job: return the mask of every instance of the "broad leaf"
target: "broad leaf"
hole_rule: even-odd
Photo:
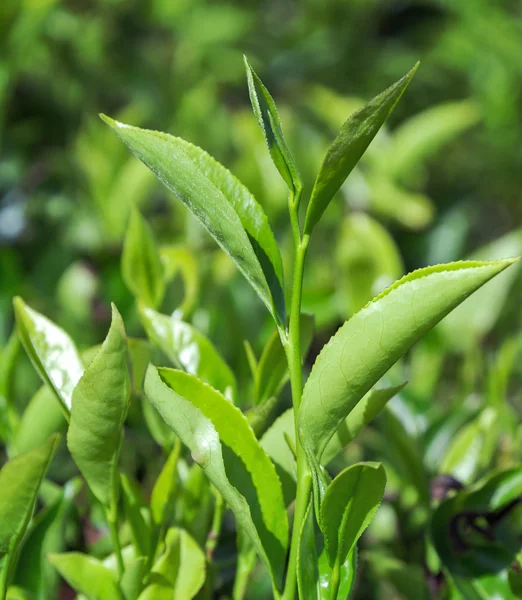
[[[146,306],[155,308],[161,304],[165,290],[165,285],[160,254],[155,242],[151,229],[138,210],[134,208],[131,213],[126,235],[124,240],[122,256],[122,274],[126,285],[136,298]]]
[[[114,510],[117,501],[118,479],[118,458],[123,435],[123,424],[127,414],[131,386],[128,368],[128,353],[123,320],[113,305],[111,326],[105,341],[89,366],[74,391],[70,423],[67,438],[67,443],[72,456],[94,495],[105,507]]]
[[[288,537],[288,525],[281,486],[272,463],[261,447],[243,414],[217,391],[187,373],[170,369],[158,369],[151,366],[146,374],[145,391],[149,399],[191,452],[193,460],[200,465],[209,479],[223,496],[235,515],[239,525],[248,533],[262,558],[270,570],[277,586],[280,582],[283,573]]]
[[[276,242],[263,210],[243,185],[226,169],[201,149],[179,138],[163,133],[141,129],[120,123],[102,115],[103,119],[138,158],[143,161],[195,216],[229,255],[256,291],[278,323],[285,325],[282,265]]]
[[[191,325],[176,318],[161,314],[151,309],[145,308],[140,311],[141,319],[149,340],[156,346],[172,361],[173,365],[197,376],[231,399],[235,399],[236,393],[236,382],[234,374],[213,345],[204,335]]]
[[[382,293],[344,324],[323,348],[316,361],[305,386],[298,419],[299,426],[310,446],[320,459],[326,446],[339,426],[364,395],[413,344],[454,308],[481,286],[514,262],[513,259],[493,262],[462,262],[425,268],[410,273]]]
[[[40,446],[7,462],[0,472],[0,580],[7,581],[11,564],[11,560],[17,551],[32,516],[35,506],[39,489],[55,451],[59,438],[55,434]]]
[[[255,404],[261,404],[273,396],[277,396],[288,379],[288,370],[284,348],[281,343],[279,333],[276,329],[269,339],[262,353],[256,373],[255,379],[254,400]],[[312,341],[314,330],[314,320],[311,315],[301,314],[301,356],[305,357]]]
[[[49,560],[72,588],[83,595],[89,600],[124,600],[120,590],[114,573],[101,562],[95,558],[78,552],[68,552],[70,553],[54,554],[49,555]]]
[[[399,100],[408,85],[416,70],[418,65],[414,66],[405,76],[372,100],[365,106],[351,115],[343,125],[337,137],[328,150],[316,178],[307,210],[304,229],[305,233],[310,233],[320,219],[324,211],[340,187],[357,163]]]
[[[383,466],[379,463],[360,463],[345,469],[335,478],[326,491],[321,508],[321,520],[330,566],[336,563],[343,564],[355,547],[358,540],[372,519],[382,500],[386,484],[386,476]]]
[[[204,553],[192,537],[184,530],[177,528],[172,528],[167,531],[165,552],[158,559],[151,572],[150,583],[140,596],[138,600],[192,600],[201,588],[205,580],[206,563]]]
[[[294,194],[302,189],[302,183],[296,165],[284,139],[282,128],[275,102],[267,89],[252,68],[245,55],[244,58],[248,82],[249,94],[254,114],[263,133],[274,164],[289,188]]]
[[[48,319],[25,304],[21,298],[14,298],[14,308],[19,334],[25,349],[33,364],[43,381],[51,387],[62,405],[67,416],[70,411],[73,391],[84,371],[83,365],[75,345],[67,334]]]

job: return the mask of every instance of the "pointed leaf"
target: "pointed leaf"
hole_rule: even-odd
[[[290,190],[295,193],[303,187],[296,165],[284,139],[282,128],[275,102],[267,89],[252,68],[245,55],[244,58],[248,82],[249,94],[254,114],[263,133],[273,162]]]
[[[386,474],[381,463],[360,463],[345,469],[335,478],[326,491],[321,509],[322,525],[330,566],[336,562],[342,564],[354,549],[358,540],[372,519],[383,498],[386,484]]]
[[[61,575],[73,589],[82,594],[89,600],[123,600],[121,593],[114,574],[98,560],[93,557],[77,552],[69,552],[71,553],[55,554],[49,555],[49,560],[56,568]]]
[[[75,345],[67,334],[48,319],[25,304],[21,298],[14,298],[14,305],[15,315],[20,337],[26,351],[42,380],[51,387],[62,405],[66,414],[70,413],[73,391],[84,371],[83,365]]]
[[[123,245],[122,260],[122,274],[126,285],[136,298],[146,306],[156,308],[162,301],[165,290],[165,285],[161,260],[151,229],[135,207],[132,211]]]
[[[69,429],[67,436],[67,443],[72,456],[92,492],[104,506],[113,509],[117,500],[118,478],[118,459],[123,433],[123,424],[127,414],[131,386],[128,367],[128,353],[123,320],[113,304],[111,327],[103,344],[78,384],[74,391]]]
[[[281,324],[285,323],[282,271],[281,260],[277,246],[266,217],[260,206],[241,183],[204,151],[179,138],[166,134],[125,125],[102,115],[103,119],[138,158],[143,161],[195,216],[229,255],[258,294],[276,320]]]
[[[191,325],[176,318],[161,314],[151,309],[145,308],[139,312],[147,335],[152,344],[156,346],[172,361],[173,365],[195,375],[231,399],[235,399],[237,386],[235,377],[231,370],[212,343],[204,335]]]
[[[7,580],[11,559],[16,552],[23,537],[33,513],[39,489],[52,458],[60,437],[56,435],[50,438],[40,446],[7,462],[0,472],[0,579]]]
[[[201,588],[205,580],[206,563],[204,553],[191,536],[184,530],[176,528],[170,528],[166,536],[166,548],[154,566],[150,578],[151,582],[139,597],[139,600],[192,600]]]
[[[325,346],[316,361],[304,389],[303,398],[298,417],[299,426],[310,446],[320,459],[326,446],[341,423],[354,408],[364,395],[410,347],[456,306],[486,282],[512,264],[513,260],[490,262],[460,262],[421,269],[407,275],[382,293],[344,324]]]
[[[353,169],[399,100],[413,76],[418,66],[418,64],[402,78],[385,91],[373,99],[365,106],[350,116],[342,127],[337,137],[328,150],[314,184],[306,215],[304,229],[305,233],[310,233],[320,219],[323,213],[335,194]]]
[[[288,539],[288,525],[281,487],[274,467],[257,440],[244,415],[218,392],[191,375],[171,369],[158,369],[151,366],[147,373],[144,392],[162,416],[191,451],[193,459],[204,469],[206,475],[223,496],[235,515],[239,525],[247,531],[278,586],[282,577]]]

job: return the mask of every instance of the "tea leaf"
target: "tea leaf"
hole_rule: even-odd
[[[95,558],[78,552],[71,552],[59,554],[50,554],[48,558],[62,576],[73,589],[82,594],[89,600],[123,600],[123,598],[114,573]]]
[[[309,234],[318,222],[333,197],[359,160],[401,97],[411,80],[418,66],[418,62],[405,76],[372,100],[365,106],[351,115],[343,125],[337,137],[328,149],[314,184],[305,219],[304,232]]]
[[[336,562],[342,564],[353,550],[358,540],[372,519],[383,498],[386,482],[386,474],[381,463],[359,463],[345,469],[335,478],[326,491],[321,508],[321,520],[330,567]]]
[[[285,325],[282,264],[278,248],[263,210],[243,185],[226,169],[201,149],[179,138],[166,134],[142,129],[123,124],[102,115],[103,119],[138,158],[143,161],[195,216],[229,255],[256,291],[275,319],[281,325]]]
[[[7,462],[0,472],[0,488],[2,492],[0,496],[0,579],[7,581],[12,558],[16,553],[24,535],[33,513],[39,489],[58,444],[59,436],[55,434],[40,446]]]
[[[205,580],[206,563],[204,553],[192,537],[184,530],[177,528],[170,528],[166,536],[166,547],[164,552],[159,558],[153,568],[150,578],[151,582],[139,597],[139,600],[192,600],[201,588]]]
[[[456,306],[486,282],[512,264],[513,259],[493,262],[460,262],[421,269],[407,275],[382,293],[344,324],[325,346],[316,361],[305,387],[298,418],[304,436],[320,459],[326,446],[341,423],[365,394],[410,347]]]
[[[13,303],[19,334],[25,349],[35,368],[43,381],[51,387],[68,417],[71,407],[73,391],[85,370],[75,345],[68,334],[45,317],[25,304],[21,298],[17,297]]]
[[[282,580],[288,537],[288,523],[280,484],[273,465],[257,440],[244,415],[218,392],[193,376],[183,372],[164,368],[158,369],[151,366],[148,370],[145,383],[145,391],[149,399],[191,452],[193,460],[200,465],[209,479],[223,496],[235,515],[239,525],[245,529],[271,573],[277,585]]]
[[[298,576],[299,596],[301,600],[332,600],[330,589],[331,569],[323,539],[317,530],[310,502],[302,524],[298,556]],[[357,558],[355,550],[340,567],[340,584],[338,592],[334,600],[345,600],[349,597],[355,579]]]
[[[285,142],[281,124],[275,102],[267,89],[252,68],[245,55],[244,60],[247,74],[249,93],[254,114],[263,133],[274,164],[289,188],[294,194],[302,189],[302,183],[294,160]]]
[[[106,508],[114,509],[117,500],[118,480],[118,458],[123,435],[123,424],[127,414],[131,386],[128,368],[128,353],[123,320],[113,304],[111,327],[104,342],[74,391],[72,404],[71,419],[67,436],[67,443],[72,456],[94,495]]]
[[[155,242],[151,229],[138,210],[134,208],[131,213],[126,235],[123,243],[122,262],[122,275],[126,285],[136,298],[146,306],[155,308],[161,304],[165,290],[165,285],[160,254]]]
[[[123,494],[126,518],[129,525],[132,540],[138,557],[148,557],[150,550],[151,528],[149,527],[150,517],[147,513],[147,508],[140,495],[140,491],[136,483],[130,480],[125,474],[121,474],[121,487]]]
[[[190,325],[176,318],[163,315],[151,309],[145,308],[139,312],[142,322],[148,337],[152,343],[162,350],[175,366],[197,376],[228,397],[235,399],[237,386],[234,374],[213,345],[203,334]]]

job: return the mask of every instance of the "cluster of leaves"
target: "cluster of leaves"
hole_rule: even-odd
[[[469,487],[477,473],[490,466],[498,443],[493,423],[511,416],[503,398],[518,345],[513,342],[491,369],[489,401],[476,409],[465,427],[446,418],[423,423],[423,436],[431,441],[431,452],[418,450],[417,415],[408,423],[390,400],[407,393],[401,370],[401,357],[453,309],[482,296],[490,323],[466,314],[446,334],[449,341],[462,321],[469,335],[457,339],[472,346],[492,324],[512,281],[513,259],[482,260],[478,258],[419,269],[397,280],[363,306],[357,306],[373,286],[356,288],[353,314],[322,348],[303,387],[303,361],[314,336],[313,318],[302,311],[305,258],[319,221],[405,91],[417,67],[347,118],[323,159],[307,203],[301,202],[304,184],[284,136],[274,100],[247,61],[247,75],[252,106],[274,164],[288,188],[290,225],[293,241],[292,286],[285,282],[282,255],[264,210],[247,188],[209,154],[183,139],[102,118],[217,241],[260,298],[273,320],[273,332],[258,359],[249,343],[246,347],[251,376],[252,402],[242,400],[237,378],[210,340],[187,319],[194,305],[194,281],[184,248],[158,246],[149,227],[136,209],[131,213],[122,253],[122,277],[136,299],[137,313],[148,340],[127,337],[121,315],[113,304],[111,326],[102,345],[80,352],[69,334],[18,298],[14,301],[17,329],[2,355],[3,432],[10,458],[0,473],[5,494],[0,505],[0,595],[12,598],[55,598],[59,575],[82,597],[93,599],[210,598],[215,590],[226,590],[236,600],[244,598],[258,558],[264,566],[272,596],[279,599],[343,600],[357,587],[359,538],[372,522],[388,488],[400,488],[395,510],[409,512],[405,526],[422,531],[427,572],[444,577],[443,593],[449,598],[485,598],[491,589],[506,598],[519,596],[520,577],[511,566],[520,550],[517,521],[522,473],[517,465],[498,471]],[[146,435],[162,448],[165,459],[160,471],[143,483],[125,461],[125,423],[144,421]],[[375,551],[363,560],[408,599],[427,595],[426,578],[405,576],[408,569],[417,575],[421,565],[401,555],[380,557]],[[20,340],[44,384],[19,419],[9,400],[9,381]],[[412,368],[414,395],[430,398],[439,375],[445,350],[429,353],[429,344],[416,348]],[[380,451],[381,462],[347,458],[351,444],[381,412],[384,435],[377,434],[373,445],[388,444],[390,452]],[[73,460],[78,472],[62,487],[43,480],[57,448]],[[70,531],[71,513],[81,508],[87,521],[109,531],[94,543]],[[185,283],[185,297],[172,316],[158,312],[166,303],[168,286],[179,269]],[[228,527],[236,538],[232,576],[216,557]],[[427,475],[438,469],[454,478],[440,481],[439,503],[431,501]],[[514,234],[496,251],[504,257],[519,251],[520,236]],[[289,378],[293,405],[285,410],[283,388]],[[440,460],[441,440],[460,430]],[[65,432],[66,449],[54,432]],[[235,529],[231,529],[227,509],[235,516]],[[440,326],[430,335],[445,336]],[[146,502],[140,487],[149,490]],[[39,498],[42,507],[32,516]]]

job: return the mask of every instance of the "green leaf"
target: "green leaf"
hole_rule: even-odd
[[[85,370],[75,345],[67,334],[48,319],[25,304],[21,298],[17,297],[13,303],[19,334],[25,349],[35,368],[43,381],[51,387],[62,406],[66,415],[70,413],[73,391]]]
[[[102,115],[103,119],[138,158],[143,161],[194,215],[228,254],[258,294],[276,321],[285,326],[282,264],[277,244],[262,208],[244,186],[226,169],[201,149],[179,138],[166,134],[142,129],[123,124]]]
[[[120,585],[121,591],[125,600],[136,600],[139,596],[144,586],[143,581],[146,574],[147,562],[146,557],[138,557],[130,561],[125,565],[125,569],[120,581]]]
[[[288,540],[288,524],[281,486],[274,467],[257,440],[244,415],[218,392],[191,375],[171,369],[159,369],[150,366],[145,381],[145,391],[149,399],[191,452],[192,457],[204,470],[206,475],[223,496],[235,515],[239,525],[245,529],[271,573],[276,585],[280,583],[283,572]]]
[[[170,528],[166,536],[166,547],[164,552],[159,558],[153,568],[150,578],[151,582],[139,597],[139,600],[192,600],[201,588],[205,580],[206,563],[204,553],[195,541],[186,531],[176,528]]]
[[[374,551],[365,553],[365,559],[369,562],[373,579],[389,581],[404,600],[430,600],[431,596],[428,587],[426,575],[424,568],[418,564],[406,563],[393,557],[387,555],[382,552],[377,552]]]
[[[7,581],[12,566],[11,562],[17,551],[28,526],[34,510],[38,492],[59,440],[59,436],[55,435],[50,438],[40,446],[7,462],[0,472],[0,488],[2,492],[0,496],[0,580]]]
[[[54,433],[65,431],[67,423],[64,413],[60,405],[56,400],[55,394],[49,386],[43,385],[33,396],[24,411],[9,448],[12,457],[30,450],[41,444]]]
[[[196,306],[199,293],[200,284],[199,265],[193,251],[188,247],[180,245],[160,247],[160,255],[165,271],[164,276],[167,283],[174,279],[178,272],[182,279],[184,287],[184,295],[183,300],[176,310],[176,315],[181,319],[185,319],[189,316]]]
[[[512,264],[513,260],[491,262],[460,262],[421,269],[407,275],[382,293],[344,324],[323,348],[316,361],[305,386],[298,418],[299,426],[310,446],[320,459],[326,446],[339,426],[364,395],[410,347],[456,306],[486,282]]]
[[[230,368],[225,362],[212,343],[200,332],[191,325],[176,318],[161,314],[149,308],[145,308],[140,311],[141,319],[147,335],[152,344],[156,346],[172,361],[173,365],[197,376],[228,397],[235,400],[237,389],[236,379]]]
[[[263,133],[273,162],[290,190],[295,194],[302,189],[302,183],[294,160],[285,142],[281,124],[275,102],[267,89],[252,68],[245,55],[244,58],[248,82],[249,94],[254,114]]]
[[[138,210],[134,208],[131,213],[126,235],[124,240],[121,265],[123,278],[126,285],[136,298],[146,306],[155,308],[161,304],[165,290],[165,284],[163,274],[163,268],[159,251],[156,245],[151,229]]]
[[[23,543],[14,578],[14,582],[22,585],[25,589],[43,600],[50,600],[57,596],[58,578],[56,571],[46,558],[49,553],[61,552],[64,548],[65,542],[64,538],[66,522],[75,499],[82,486],[80,478],[74,478],[66,483],[64,487],[60,489],[57,499],[39,513],[34,519]]]
[[[140,495],[139,487],[124,474],[121,474],[121,488],[123,492],[123,496],[126,518],[129,525],[132,539],[138,557],[147,557],[150,552],[151,529],[149,525],[151,516],[147,514],[147,509]]]
[[[119,481],[118,472],[118,460],[123,434],[123,426],[129,405],[131,385],[128,368],[128,353],[123,320],[113,304],[111,327],[103,344],[74,390],[70,423],[67,438],[69,451],[96,498],[107,508],[114,510],[117,501]]]
[[[78,552],[71,552],[59,554],[50,554],[48,558],[61,575],[74,590],[82,594],[89,600],[123,600],[122,595],[117,582],[114,573],[101,562],[95,558]]]
[[[341,424],[326,447],[321,459],[322,464],[326,465],[350,443],[360,433],[362,429],[374,419],[382,410],[390,399],[394,397],[406,384],[404,383],[400,385],[386,388],[371,389],[360,401]]]
[[[181,449],[181,444],[178,438],[169,456],[154,485],[151,496],[150,503],[150,507],[153,520],[155,524],[160,526],[166,523],[170,512],[172,512],[172,506],[179,482],[177,471],[177,467]]]
[[[417,68],[418,62],[405,76],[372,100],[365,106],[351,115],[343,125],[337,137],[331,145],[327,152],[315,181],[305,219],[304,232],[309,234],[318,222],[327,206],[357,163],[393,109],[407,87]]]
[[[261,404],[273,396],[278,396],[282,388],[288,379],[288,369],[284,349],[282,345],[278,330],[275,330],[270,337],[262,353],[256,373],[254,385],[254,400],[255,404]],[[301,358],[305,357],[307,353],[313,338],[314,328],[314,319],[312,315],[301,314]]]
[[[300,600],[344,600],[350,596],[356,573],[356,551],[354,551],[340,567],[340,584],[337,596],[333,599],[330,590],[330,583],[332,573],[323,539],[317,530],[310,502],[303,522],[300,537],[297,566],[299,595]]]
[[[355,547],[358,540],[372,519],[383,498],[386,484],[386,474],[381,463],[359,463],[343,470],[328,487],[321,508],[321,520],[330,566],[334,567],[334,563],[343,564]]]

